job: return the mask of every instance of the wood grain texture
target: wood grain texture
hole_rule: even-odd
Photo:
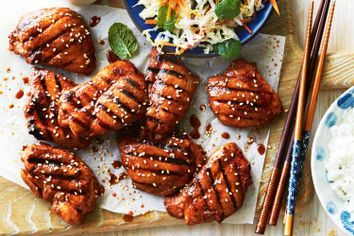
[[[209,224],[190,227],[184,225],[171,228],[161,228],[161,226],[167,226],[183,224],[183,221],[174,219],[165,213],[150,213],[143,216],[136,217],[132,223],[125,223],[120,214],[115,214],[99,209],[88,217],[84,225],[71,227],[66,225],[55,215],[49,212],[49,204],[35,197],[27,191],[16,185],[0,177],[0,234],[11,234],[19,232],[24,234],[36,232],[40,234],[52,232],[64,234],[71,234],[83,232],[103,232],[117,230],[140,229],[137,231],[117,233],[119,235],[166,235],[166,230],[176,235],[185,235],[189,233],[196,235],[253,235],[254,225],[227,225]],[[293,5],[298,1],[282,0],[278,3],[282,13],[280,17],[273,13],[266,26],[262,29],[263,33],[287,36],[286,47],[286,52],[283,60],[282,73],[279,89],[279,93],[285,107],[289,106],[292,93],[302,57],[302,51],[299,43],[302,36],[299,32],[297,19],[305,10],[303,6]],[[307,159],[301,192],[298,206],[303,209],[306,207],[306,211],[301,211],[295,221],[296,227],[295,235],[312,235],[312,233],[325,232],[334,227],[330,221],[317,221],[318,218],[326,218],[325,212],[321,210],[317,199],[313,200],[313,189],[308,166],[310,158]],[[326,64],[322,89],[339,89],[348,87],[354,84],[353,77],[353,53],[346,52],[330,55]],[[284,121],[285,115],[274,121],[271,127],[270,143],[271,147],[267,152],[258,203],[263,196],[265,188],[270,172]],[[334,92],[320,92],[314,127],[317,127],[320,118],[332,101],[340,94],[342,90]],[[103,3],[119,7],[123,6],[120,0],[104,0]],[[271,226],[266,233],[270,235],[279,235],[280,230]],[[147,227],[160,227],[157,229],[142,229]],[[309,210],[314,214],[308,215]]]

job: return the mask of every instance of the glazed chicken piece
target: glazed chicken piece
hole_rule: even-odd
[[[209,98],[210,106],[217,118],[225,125],[240,128],[264,125],[272,121],[271,120],[276,116],[283,112],[283,108],[280,99],[263,77],[257,70],[255,64],[247,62],[243,59],[237,59],[231,63],[231,64],[223,74],[217,75],[209,78],[208,81],[207,87]]]
[[[167,196],[172,194],[190,182],[195,172],[204,164],[205,158],[203,151],[198,145],[188,138],[182,138],[170,137],[157,144],[147,141],[138,142],[124,138],[118,141],[118,145],[121,153],[122,163],[126,170],[129,177],[132,179],[134,187],[153,194],[163,196]]]
[[[170,57],[158,54],[157,50],[154,48],[151,53],[150,60],[145,76],[148,86],[149,100],[147,109],[145,126],[148,136],[152,139],[158,140],[161,139],[173,131],[176,125],[181,121],[188,109],[195,91],[198,85],[198,77],[194,75],[180,62],[176,62]]]
[[[94,46],[87,26],[80,15],[76,12],[68,8],[45,8],[27,14],[22,16],[15,30],[9,36],[9,50],[25,58],[27,63],[32,64],[43,64],[63,69],[69,71],[87,75],[91,73],[95,68],[96,64]]]
[[[248,186],[252,185],[252,179],[250,171],[250,165],[248,161],[243,155],[241,150],[237,147],[235,143],[228,143],[216,151],[202,168],[195,176],[190,184],[186,187],[177,195],[165,198],[165,205],[169,214],[177,218],[184,218],[187,224],[191,225],[214,221],[221,222],[236,211],[242,206]]]
[[[77,139],[70,130],[62,127],[58,124],[58,100],[63,90],[67,90],[73,88],[76,84],[68,78],[54,72],[42,69],[36,69],[32,76],[31,83],[32,89],[31,96],[25,108],[25,117],[27,120],[27,124],[30,134],[34,135],[38,139],[53,142],[59,145],[59,146],[71,149],[75,147],[84,147],[89,143],[84,140]]]
[[[64,92],[61,96],[59,102],[59,125],[64,128],[69,130],[73,133],[75,137],[81,140],[88,140],[96,136],[101,135],[109,131],[116,131],[135,122],[143,117],[145,112],[146,96],[146,87],[143,75],[139,72],[131,62],[122,60],[109,65],[99,72],[93,79]]]
[[[80,224],[84,219],[85,215],[95,210],[96,206],[96,198],[103,193],[103,189],[99,184],[94,174],[81,159],[77,157],[73,154],[65,150],[53,147],[46,144],[32,144],[24,149],[23,157],[24,167],[21,172],[22,178],[36,196],[52,203],[52,210],[68,224]]]

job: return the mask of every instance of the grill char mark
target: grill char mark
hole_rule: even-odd
[[[218,159],[218,163],[220,167],[220,171],[222,175],[224,180],[225,180],[226,186],[228,190],[228,192],[231,192],[232,194],[230,198],[231,198],[234,208],[236,211],[238,208],[237,203],[232,192],[232,190],[229,182],[227,178],[227,174],[226,176],[223,165],[222,160]]]
[[[129,152],[125,155],[130,156],[134,156],[140,158],[144,159],[149,159],[151,158],[156,161],[164,162],[172,164],[186,166],[190,167],[191,166],[188,162],[178,158],[165,157],[158,156],[151,154],[149,154],[141,156],[135,156],[134,153],[135,152]],[[161,157],[161,160],[159,160],[160,158]]]
[[[219,207],[217,208],[221,209],[220,214],[221,212],[221,218],[225,217],[224,216],[224,212],[222,210],[222,205],[220,199],[219,193],[215,186],[215,178],[214,178],[212,173],[210,169],[210,168],[207,167],[206,170],[206,175],[209,177],[211,184],[210,188],[214,189],[213,190],[213,194],[214,192],[217,200],[217,203]]]

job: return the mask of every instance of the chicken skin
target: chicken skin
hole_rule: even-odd
[[[144,116],[146,100],[146,87],[143,75],[139,72],[130,61],[121,60],[109,65],[102,70],[92,79],[64,92],[59,99],[59,125],[62,127],[71,131],[75,137],[81,140],[88,140],[96,136],[101,135],[109,131],[116,131],[122,128],[130,125]]]
[[[70,152],[44,144],[32,144],[24,149],[23,157],[24,167],[21,172],[22,178],[36,196],[52,203],[52,211],[54,212],[68,224],[79,224],[83,222],[85,215],[95,210],[96,206],[96,198],[103,193],[103,189],[99,184],[93,173],[82,160]]]
[[[226,218],[231,215],[241,207],[243,203],[247,189],[252,183],[252,179],[250,171],[250,165],[247,159],[243,156],[242,152],[235,143],[228,143],[214,152],[208,161],[195,176],[190,184],[186,187],[177,195],[165,198],[165,205],[169,214],[177,218],[184,218],[187,224],[191,225],[214,221],[221,222]]]
[[[172,194],[190,182],[195,172],[204,164],[205,158],[203,151],[198,145],[188,138],[180,138],[172,137],[163,140],[157,144],[146,140],[139,142],[125,138],[118,140],[118,145],[121,153],[122,163],[126,170],[129,177],[132,179],[134,187],[153,194],[163,196],[167,196]]]
[[[9,36],[9,50],[25,58],[27,63],[32,64],[42,64],[60,68],[67,71],[88,75],[95,69],[96,63],[94,46],[87,26],[80,15],[76,12],[68,8],[45,8],[27,14],[22,16],[15,30]]]
[[[255,64],[246,61],[242,59],[237,59],[231,63],[231,64],[223,74],[217,75],[209,78],[208,81],[207,87],[209,98],[210,106],[217,118],[225,125],[240,128],[259,126],[267,124],[276,116],[283,112],[283,108],[280,99],[270,86],[258,71]]]
[[[71,149],[75,147],[85,147],[88,143],[76,138],[69,129],[61,127],[58,123],[58,101],[62,91],[73,88],[76,84],[68,78],[54,72],[42,69],[36,69],[32,76],[31,83],[32,89],[31,96],[25,107],[25,117],[27,120],[27,124],[30,134],[34,135],[38,139],[53,142],[59,145],[59,146]]]
[[[145,78],[148,84],[148,107],[146,113],[146,118],[145,127],[148,135],[151,139],[158,140],[163,138],[173,131],[176,125],[181,121],[188,109],[195,91],[198,85],[198,77],[190,72],[181,62],[174,62],[170,57],[163,55],[159,55],[155,48],[151,51],[150,60],[145,76]]]

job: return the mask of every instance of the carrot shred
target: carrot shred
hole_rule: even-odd
[[[171,15],[172,5],[170,0],[168,3],[168,9],[166,19],[169,20]]]
[[[175,47],[176,45],[172,43],[167,42],[163,42],[163,41],[158,44],[165,46],[170,46]]]
[[[155,25],[157,24],[157,20],[153,19],[147,19],[149,20],[145,20],[145,24],[154,25]]]
[[[242,21],[242,24],[243,26],[249,34],[252,34],[252,30],[248,27],[246,23]]]
[[[280,14],[280,13],[278,5],[276,0],[269,0],[272,5],[274,9],[277,13],[279,16]]]

